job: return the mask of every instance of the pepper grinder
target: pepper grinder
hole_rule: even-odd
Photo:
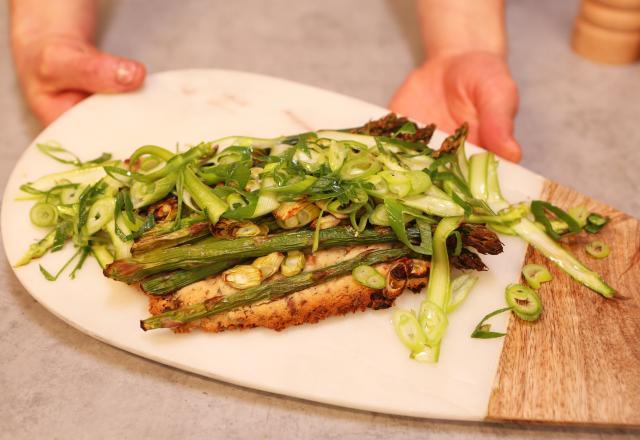
[[[598,62],[610,64],[628,64],[640,59],[640,0],[583,0],[575,24],[571,44],[574,51],[585,58]]]

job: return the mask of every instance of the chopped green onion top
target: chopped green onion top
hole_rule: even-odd
[[[58,212],[55,206],[49,203],[45,203],[41,202],[36,204],[31,208],[30,213],[30,219],[32,223],[36,226],[43,227],[49,227],[55,225],[58,217]]]
[[[491,325],[485,323],[492,317],[512,309],[511,307],[506,307],[494,311],[484,316],[477,326],[475,328],[471,335],[471,338],[484,339],[491,339],[501,337],[507,334],[502,332],[497,332],[491,331]]]
[[[600,240],[596,240],[587,244],[585,248],[586,252],[593,257],[598,259],[602,259],[606,258],[610,254],[610,250],[608,245],[604,242]]]
[[[552,276],[549,270],[545,267],[541,265],[535,264],[527,264],[522,268],[522,273],[527,283],[531,288],[535,289],[539,289],[542,283],[547,282],[552,280]]]
[[[364,265],[360,265],[353,269],[352,275],[357,282],[367,287],[375,289],[383,289],[385,286],[385,278],[374,268],[370,266]]]
[[[597,233],[609,222],[609,218],[596,213],[591,213],[587,218],[587,222],[584,228],[588,233]]]
[[[542,303],[540,298],[536,292],[530,288],[520,284],[510,284],[505,291],[505,298],[508,305],[519,318],[528,321],[533,321],[537,320],[542,312]]]

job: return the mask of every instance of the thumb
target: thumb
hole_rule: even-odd
[[[145,79],[145,68],[141,63],[99,51],[94,47],[83,42],[72,42],[67,41],[52,44],[43,50],[39,73],[53,90],[79,90],[92,93],[99,92],[124,92],[139,88]]]
[[[514,162],[520,162],[522,154],[520,146],[513,137],[513,119],[517,111],[518,103],[518,95],[516,86],[509,77],[502,77],[492,81],[485,82],[478,92],[478,115],[480,143],[485,148],[492,151],[505,158]]]

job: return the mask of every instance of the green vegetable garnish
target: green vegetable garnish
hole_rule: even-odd
[[[595,258],[599,259],[603,259],[609,256],[610,250],[608,245],[604,242],[600,240],[596,240],[589,243],[584,247],[587,253]]]
[[[547,268],[541,265],[535,264],[527,264],[522,268],[522,273],[527,283],[531,288],[535,289],[539,289],[542,283],[546,282],[551,281],[553,277]]]

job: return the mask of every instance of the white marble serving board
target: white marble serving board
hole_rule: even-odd
[[[146,298],[134,289],[103,277],[96,263],[91,259],[74,281],[63,275],[56,283],[44,279],[35,263],[15,270],[17,277],[32,296],[54,314],[81,331],[107,343],[155,361],[242,386],[352,408],[419,417],[473,420],[484,419],[503,340],[474,340],[468,337],[481,316],[503,305],[504,286],[517,280],[527,246],[513,237],[504,237],[505,252],[497,257],[482,257],[491,270],[481,274],[480,281],[462,308],[452,314],[438,365],[421,364],[410,360],[403,346],[397,341],[390,321],[392,310],[369,311],[277,332],[261,329],[240,332],[175,334],[162,330],[144,333],[138,321],[148,315]],[[15,200],[21,184],[66,167],[40,154],[34,143],[53,139],[88,160],[107,150],[122,159],[142,144],[156,144],[170,148],[237,134],[267,137],[315,129],[351,127],[385,114],[387,110],[356,99],[296,83],[255,74],[218,70],[183,70],[150,75],[143,89],[131,94],[92,96],[69,111],[39,135],[16,165],[5,190],[1,216],[2,233],[9,262],[14,264],[29,244],[45,233],[29,223],[30,203]],[[505,195],[514,202],[538,197],[544,179],[516,165],[501,161],[500,174]],[[73,252],[69,245],[63,251],[45,256],[40,262],[48,269],[58,268]],[[397,305],[416,308],[421,296],[405,294]],[[445,134],[437,132],[431,144],[438,147]],[[506,325],[507,315],[495,319],[496,329]]]

